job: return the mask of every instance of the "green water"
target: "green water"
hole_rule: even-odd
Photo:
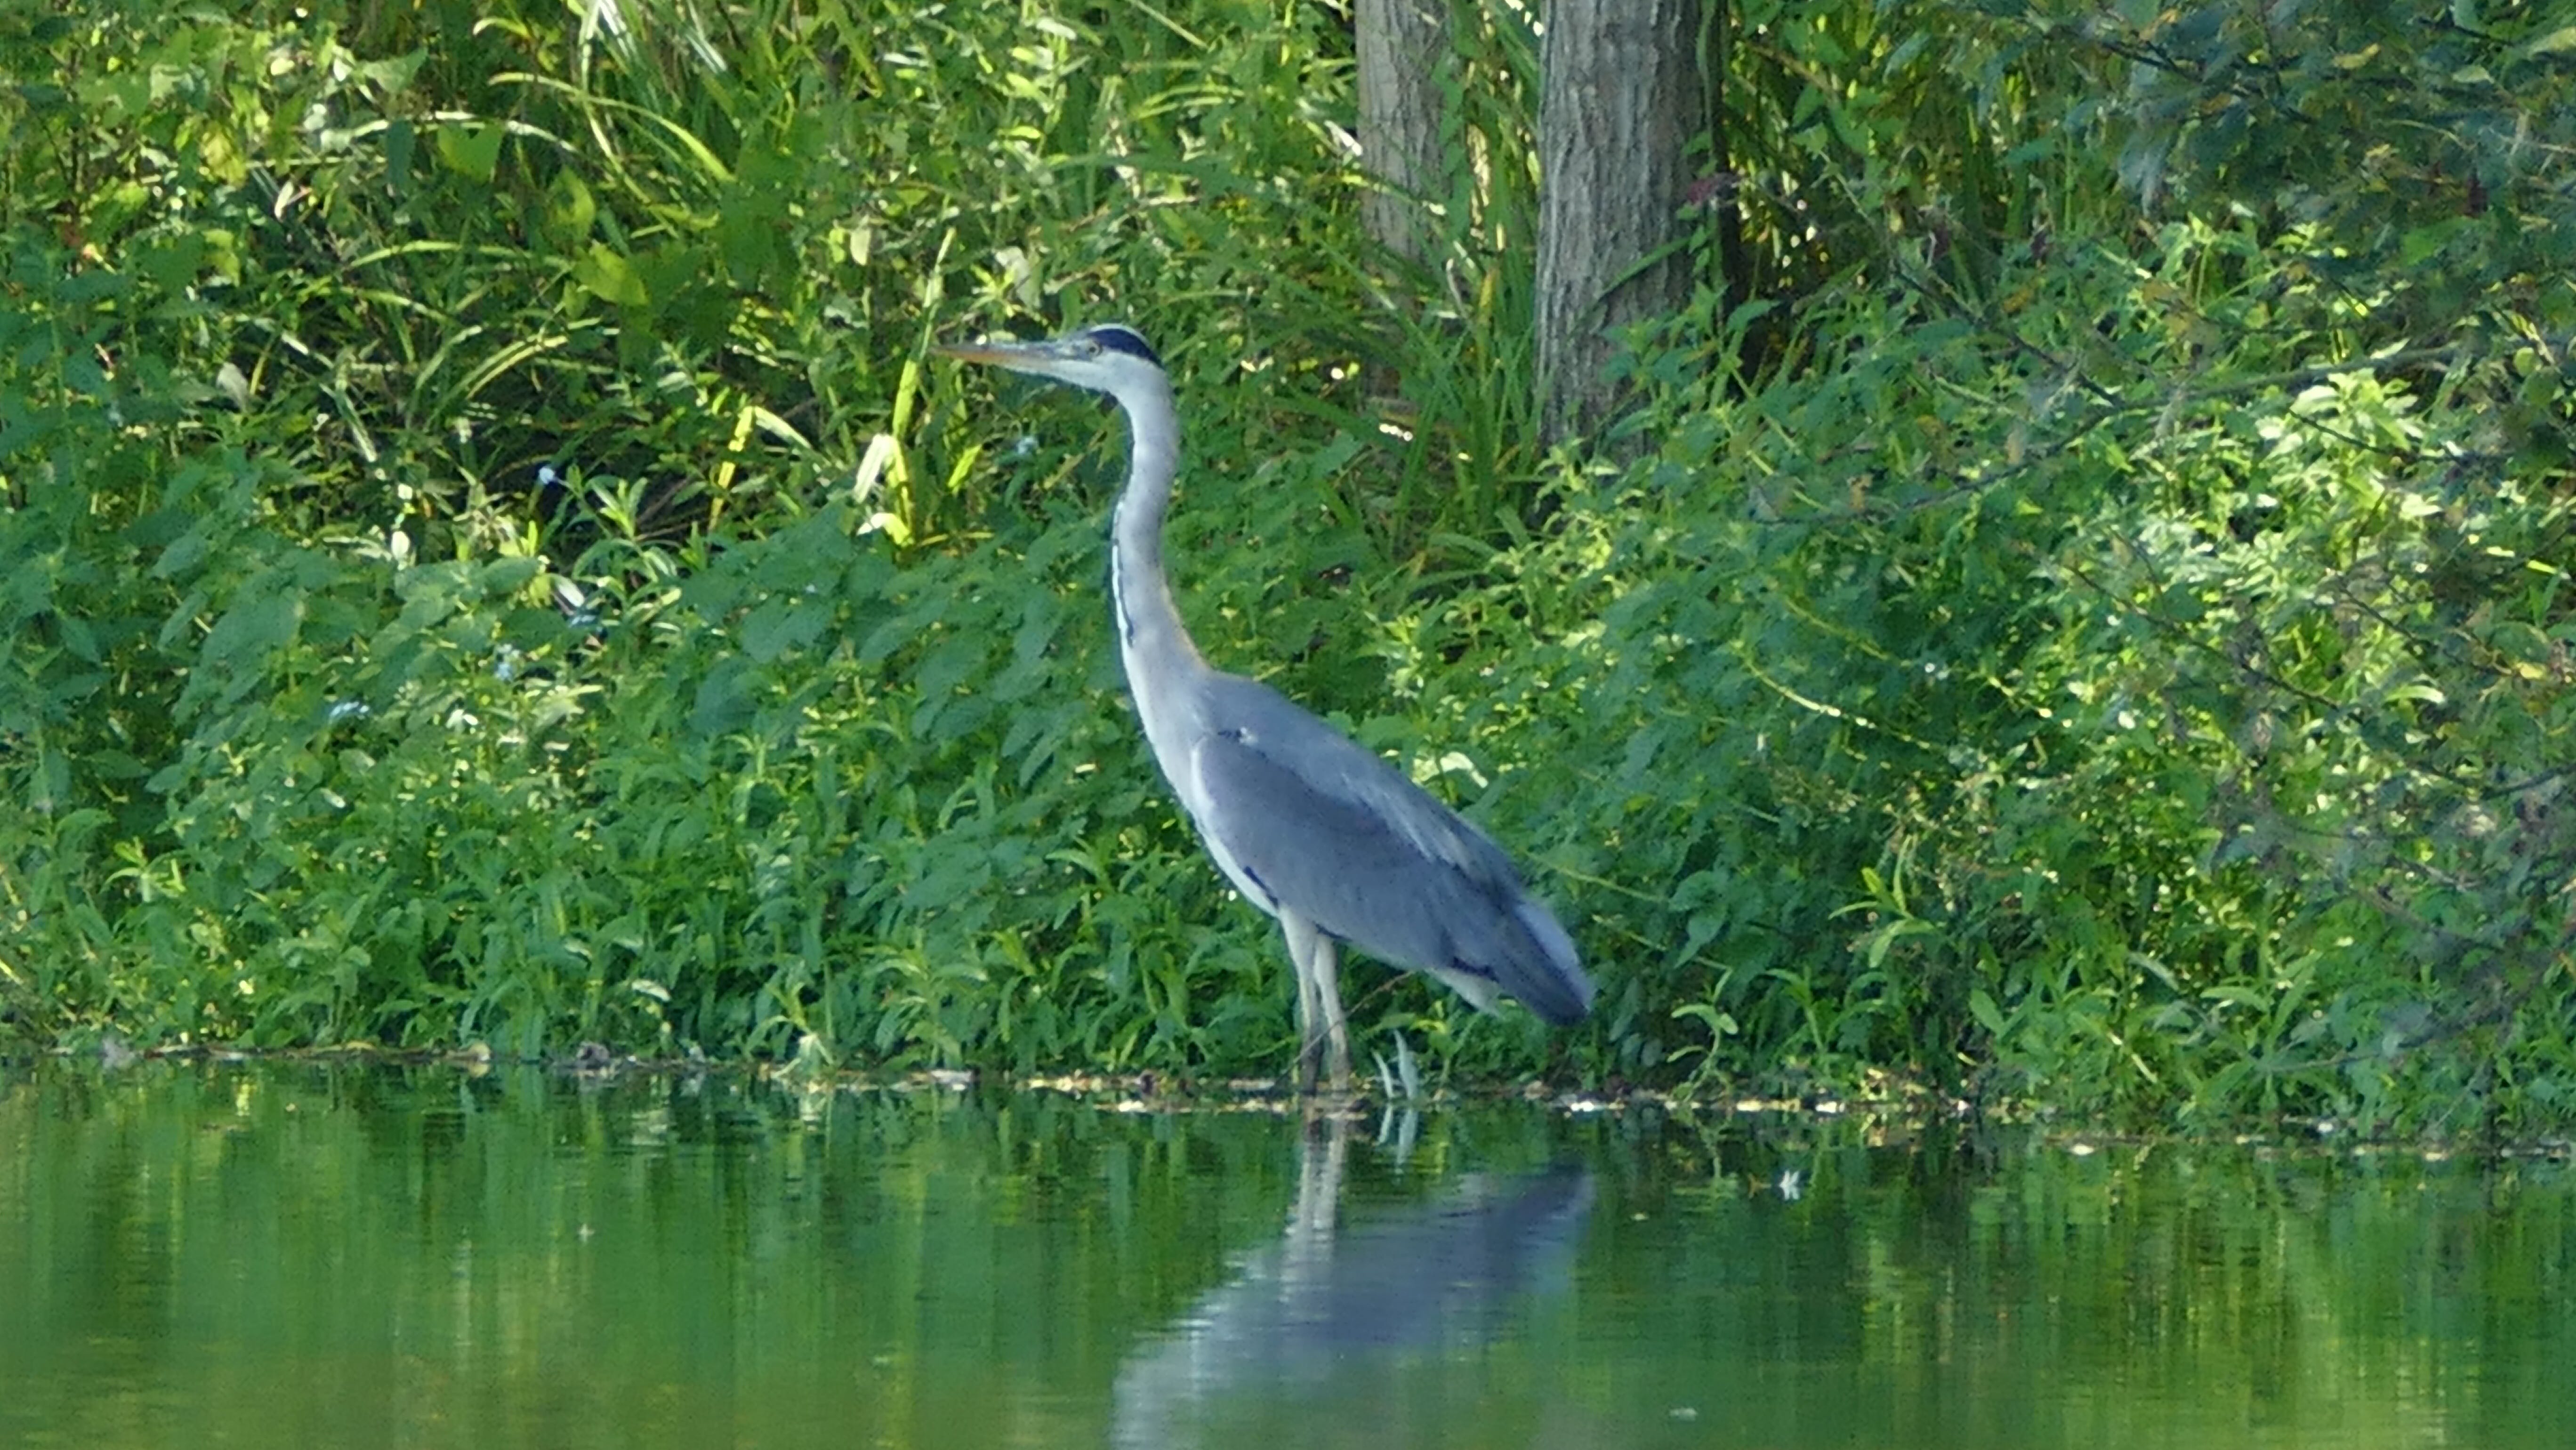
[[[146,1063],[120,1070],[0,1066],[0,1446],[1228,1446],[1514,1447],[2565,1446],[2576,1442],[2576,1172],[2544,1161],[2428,1162],[2420,1154],[2113,1147],[2096,1152],[1964,1133],[1871,1147],[1855,1123],[1702,1123],[1487,1108],[1317,1135],[1265,1113],[1112,1113],[1053,1096],[795,1092],[723,1078],[585,1083],[556,1074]]]

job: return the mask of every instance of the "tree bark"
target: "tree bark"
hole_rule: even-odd
[[[1425,201],[1446,201],[1450,188],[1442,147],[1443,79],[1455,74],[1447,0],[1355,0],[1359,140],[1363,165],[1377,184],[1362,199],[1362,219],[1369,236],[1396,254],[1416,264],[1426,261],[1434,231]]]
[[[1552,443],[1580,438],[1611,421],[1623,397],[1604,371],[1615,353],[1612,331],[1630,322],[1671,314],[1688,302],[1692,280],[1683,213],[1689,182],[1685,147],[1710,127],[1708,94],[1698,70],[1701,0],[1557,0],[1549,6],[1541,45],[1540,196],[1536,309],[1539,410],[1544,437]]]

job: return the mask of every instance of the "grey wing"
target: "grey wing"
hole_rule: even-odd
[[[1335,937],[1392,963],[1427,970],[1484,1006],[1499,988],[1558,1026],[1581,1019],[1593,995],[1570,940],[1546,908],[1528,896],[1509,858],[1490,839],[1386,763],[1265,685],[1224,675],[1214,690],[1190,764],[1211,817],[1200,824],[1261,890]]]

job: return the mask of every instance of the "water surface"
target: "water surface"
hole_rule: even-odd
[[[2576,1443],[2576,1179],[2560,1164],[2237,1146],[2100,1148],[1956,1131],[1895,1136],[1863,1124],[1480,1108],[1315,1132],[1274,1113],[1117,1113],[1049,1094],[798,1092],[726,1077],[586,1080],[548,1072],[147,1062],[109,1073],[57,1064],[0,1068],[0,1445],[1223,1447],[1517,1447],[2558,1446]]]

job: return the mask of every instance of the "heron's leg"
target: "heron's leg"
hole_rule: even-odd
[[[1291,912],[1283,911],[1280,916],[1285,942],[1292,964],[1297,994],[1296,1021],[1299,1042],[1295,1078],[1297,1091],[1303,1094],[1313,1092],[1319,1063],[1316,1004],[1309,963],[1313,943],[1317,935],[1312,926]]]
[[[1317,931],[1311,968],[1325,1040],[1325,1067],[1328,1092],[1346,1096],[1351,1091],[1350,1052],[1345,1015],[1338,991],[1338,941]]]
[[[1280,920],[1297,977],[1299,1034],[1298,1089],[1308,1093],[1317,1089],[1319,1065],[1330,1069],[1324,1085],[1332,1092],[1348,1091],[1347,1041],[1338,999],[1335,943],[1298,912],[1282,910]]]

